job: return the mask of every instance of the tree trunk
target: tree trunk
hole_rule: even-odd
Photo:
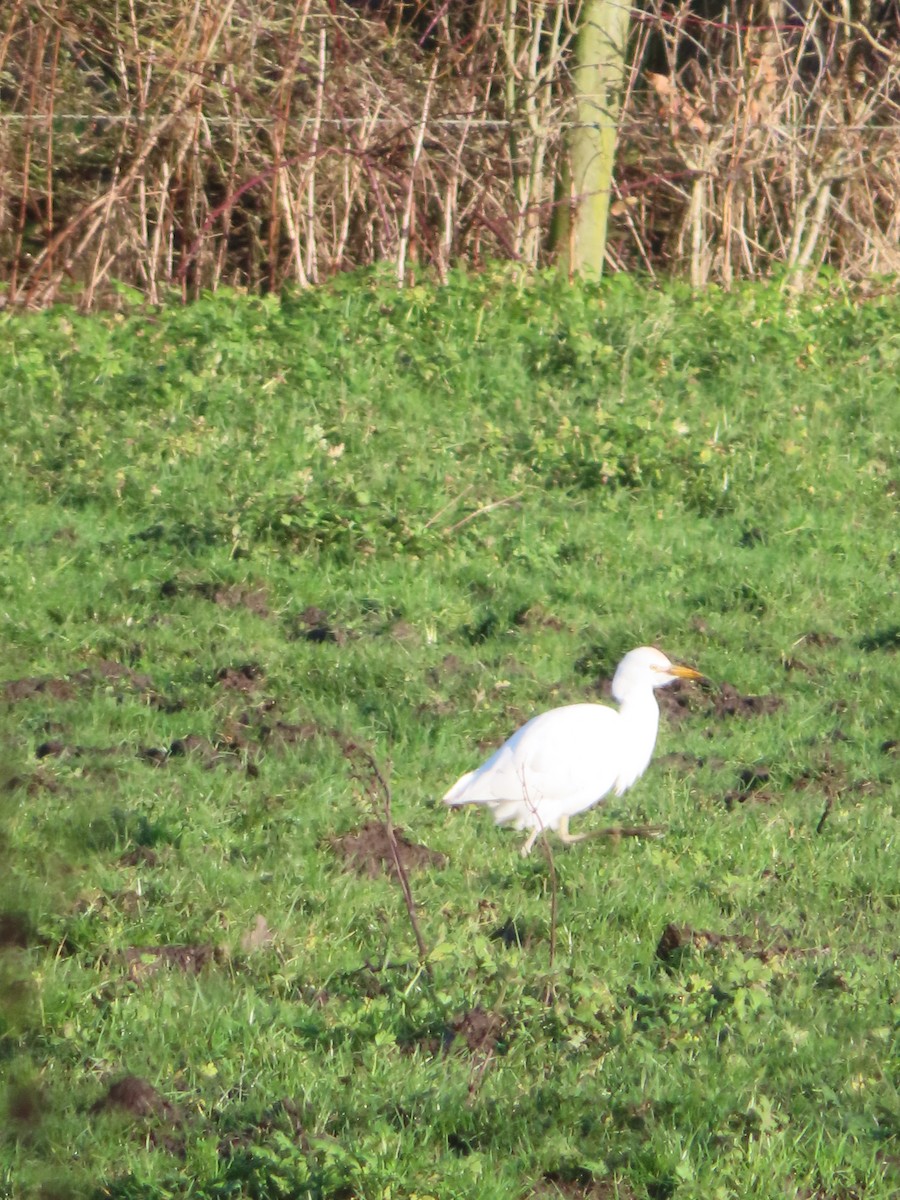
[[[621,98],[625,69],[625,56],[629,24],[629,7],[620,0],[585,0],[572,73],[575,91],[575,125],[569,137],[569,161],[562,183],[561,202],[557,211],[555,242],[561,265],[569,275],[600,276],[603,266]]]

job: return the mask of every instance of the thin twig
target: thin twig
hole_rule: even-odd
[[[421,930],[408,874],[401,858],[392,816],[392,802],[391,789],[372,752],[355,741],[337,735],[346,757],[359,759],[364,763],[382,796],[385,826],[397,877],[401,887],[410,922],[419,951],[420,963],[429,980],[434,981],[429,958],[429,951]]]
[[[513,503],[520,498],[524,493],[521,491],[509,496],[485,505],[478,509],[470,513],[465,517],[447,528],[446,532],[451,534],[457,531],[476,518],[493,510]]]
[[[548,959],[548,968],[550,975],[545,996],[545,1002],[549,1004],[555,999],[555,988],[552,976],[555,965],[557,942],[558,916],[558,883],[554,857],[546,830],[544,827],[541,832],[541,839],[548,863],[551,889],[550,922]]]

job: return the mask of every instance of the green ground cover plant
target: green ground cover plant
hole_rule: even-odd
[[[367,275],[281,299],[222,293],[189,306],[82,317],[67,309],[0,318],[2,748],[0,920],[0,1194],[12,1197],[472,1197],[885,1200],[900,1187],[897,708],[898,301],[822,292],[790,302],[774,286],[695,295],[677,285],[654,291],[623,278],[583,289],[490,274],[399,292]],[[485,812],[445,810],[437,797],[536,710],[596,698],[624,650],[645,642],[700,668],[711,680],[667,695],[655,762],[634,790],[574,822],[575,830],[646,823],[666,827],[661,839],[605,838],[519,857],[520,836],[494,827]],[[427,957],[421,955],[392,863],[382,775]]]

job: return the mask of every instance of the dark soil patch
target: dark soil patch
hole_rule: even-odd
[[[900,740],[890,739],[881,744],[880,749],[881,753],[896,756],[900,747]]]
[[[729,683],[723,683],[712,697],[712,709],[717,717],[750,716],[769,714],[779,709],[784,703],[782,698],[774,694],[756,695],[743,695]]]
[[[809,674],[813,673],[814,669],[802,660],[794,656],[790,656],[783,659],[783,666],[785,670],[789,672],[798,671]]]
[[[262,668],[257,664],[252,662],[234,666],[221,667],[216,673],[214,682],[224,689],[246,692],[255,691],[263,685],[265,678]]]
[[[762,804],[772,803],[776,798],[775,793],[765,786],[770,782],[770,771],[763,766],[745,767],[739,774],[737,787],[724,794],[723,801],[727,809],[731,811],[736,805],[745,803],[751,800],[755,803]]]
[[[229,1158],[242,1151],[258,1145],[270,1134],[277,1131],[285,1132],[299,1145],[306,1150],[308,1146],[308,1140],[305,1134],[300,1109],[296,1102],[287,1097],[273,1104],[256,1122],[248,1124],[226,1134],[218,1143],[218,1153],[225,1158]]]
[[[303,742],[319,736],[320,730],[314,723],[306,723],[294,724],[278,720],[271,724],[264,723],[259,726],[259,734],[267,748],[288,746]]]
[[[17,911],[1,911],[0,916],[0,949],[10,949],[14,948],[25,949],[32,946],[45,944],[43,939],[38,936],[31,919],[27,914]]]
[[[774,958],[815,956],[830,953],[830,947],[795,947],[781,938],[765,943],[755,938],[740,934],[722,934],[707,930],[697,930],[687,925],[668,923],[661,936],[656,949],[656,956],[667,966],[678,966],[687,953],[693,950],[704,951],[733,947],[747,956],[766,962]]]
[[[100,683],[123,685],[145,695],[149,703],[166,711],[172,711],[171,702],[160,696],[154,691],[152,678],[114,660],[98,659],[86,667],[81,668],[65,677],[29,677],[8,681],[0,687],[0,696],[8,702],[14,703],[36,698],[66,701],[75,699],[81,689]]]
[[[138,1118],[157,1117],[172,1123],[181,1121],[179,1110],[142,1077],[127,1075],[110,1086],[106,1094],[91,1107],[91,1113],[113,1110],[117,1110]]]
[[[135,671],[131,668],[117,661],[101,659],[93,663],[90,668],[78,673],[78,677],[85,682],[92,682],[97,677],[109,681],[124,681],[136,689],[142,691],[152,690],[153,682],[149,675]]]
[[[27,677],[9,681],[3,684],[3,697],[7,702],[14,703],[38,697],[59,700],[73,700],[76,695],[76,688],[70,680],[61,678],[39,677]]]
[[[837,636],[828,632],[812,630],[802,635],[794,645],[802,643],[808,647],[821,648],[831,647],[840,643],[841,639]]]
[[[614,1200],[633,1200],[635,1194],[627,1185],[610,1180],[596,1179],[587,1169],[574,1167],[546,1173],[531,1191],[530,1197],[536,1200]]]
[[[858,643],[861,649],[868,651],[895,651],[900,649],[900,625],[875,631],[861,639]]]
[[[7,1092],[6,1105],[7,1119],[18,1135],[35,1130],[42,1122],[46,1109],[46,1100],[39,1088],[32,1084],[19,1083],[10,1086]]]
[[[128,746],[92,747],[63,742],[59,739],[53,739],[40,743],[35,749],[35,756],[39,759],[54,757],[63,759],[70,758],[92,758],[96,759],[126,756],[130,757],[134,752]],[[137,753],[139,758],[144,754],[143,750],[139,749]]]
[[[530,946],[532,939],[531,933],[522,922],[509,918],[489,935],[491,940],[500,942],[507,948],[517,948],[524,949]]]
[[[371,820],[357,831],[329,839],[330,846],[344,861],[347,868],[371,879],[385,873],[396,879],[397,873],[387,825],[379,821]],[[443,867],[447,861],[445,856],[424,846],[410,842],[405,836],[402,827],[394,826],[394,832],[398,855],[403,868],[408,871],[424,867]]]
[[[500,1042],[504,1024],[503,1019],[496,1013],[487,1011],[480,1006],[476,1006],[456,1018],[449,1027],[444,1043],[445,1052],[455,1046],[458,1041],[464,1042],[467,1049],[473,1053],[492,1053],[497,1049]]]
[[[26,775],[14,775],[7,779],[4,785],[5,791],[14,791],[19,788],[24,788],[27,795],[32,796],[36,795],[43,791],[54,793],[59,790],[59,783],[53,776],[42,770],[38,770]]]
[[[418,640],[418,632],[414,626],[403,620],[399,620],[390,626],[389,633],[393,639],[402,643],[410,643]]]
[[[513,615],[513,624],[519,628],[530,629],[547,629],[558,632],[566,628],[566,624],[553,614],[546,611],[542,605],[534,604],[521,609]]]
[[[710,758],[700,755],[695,755],[674,751],[653,759],[657,765],[685,771],[691,771],[707,767],[718,770],[725,766],[725,760],[716,757]]]
[[[214,766],[219,756],[219,752],[214,744],[204,737],[193,734],[188,734],[172,741],[169,750],[169,757],[198,757],[206,766]]]
[[[143,982],[164,968],[170,968],[191,974],[198,974],[208,965],[220,961],[221,953],[214,946],[207,944],[173,945],[138,947],[130,947],[122,952],[121,958],[124,962],[129,978],[136,982]]]
[[[349,628],[336,624],[324,610],[312,605],[306,608],[288,624],[287,637],[292,640],[304,640],[316,643],[328,643],[343,645],[354,634]]]
[[[268,617],[270,613],[268,597],[264,587],[247,584],[227,584],[210,581],[191,582],[174,576],[162,584],[159,592],[160,596],[167,599],[182,595],[194,595],[227,609],[244,608],[260,617]]]
[[[185,1154],[184,1141],[179,1131],[184,1119],[179,1109],[165,1098],[142,1077],[128,1075],[110,1085],[106,1094],[91,1107],[90,1112],[94,1115],[110,1112],[118,1113],[137,1121],[150,1121],[149,1140],[155,1146],[167,1152],[181,1157]]]
[[[660,709],[670,723],[678,724],[686,718],[693,710],[690,689],[678,681],[673,684],[658,690],[656,694]]]
[[[151,847],[141,845],[132,850],[125,853],[118,859],[118,864],[125,867],[144,866],[152,868],[158,865],[159,856]]]

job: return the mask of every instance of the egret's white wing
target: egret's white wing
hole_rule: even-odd
[[[553,828],[562,816],[580,812],[597,802],[616,782],[623,739],[619,714],[602,705],[582,704],[551,710],[530,720],[479,768],[462,777],[443,797],[448,804],[484,804],[492,808],[498,824],[513,820],[519,827],[538,825]]]

